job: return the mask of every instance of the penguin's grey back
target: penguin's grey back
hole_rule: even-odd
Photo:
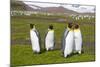
[[[69,31],[70,30],[66,29],[63,34],[61,46],[62,53],[64,51],[65,45],[65,39],[67,36],[69,32]]]

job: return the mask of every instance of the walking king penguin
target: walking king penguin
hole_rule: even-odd
[[[48,29],[48,31],[45,38],[45,47],[47,51],[49,50],[53,50],[54,48],[54,30],[52,25],[50,25]]]
[[[39,34],[35,28],[35,25],[34,24],[30,24],[30,35],[32,46],[32,50],[36,53],[40,53],[40,43],[39,38]]]
[[[64,51],[64,56],[65,58],[72,53],[74,40],[74,36],[73,27],[73,23],[68,23],[68,32],[66,34],[64,40],[65,38],[64,42],[66,42],[62,44],[65,44],[63,46],[63,51],[64,49],[63,53]]]
[[[76,23],[74,25],[74,48],[75,52],[79,52],[77,53],[81,54],[82,46],[82,37],[79,25]]]

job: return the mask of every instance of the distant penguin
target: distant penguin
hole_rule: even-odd
[[[39,34],[36,29],[34,24],[30,24],[30,37],[32,45],[32,49],[34,53],[40,53],[40,43],[39,38]]]
[[[75,52],[79,52],[77,53],[81,54],[82,48],[82,36],[79,25],[78,24],[74,24],[74,40],[75,44],[74,42],[74,48]]]
[[[54,30],[52,25],[50,25],[48,29],[48,31],[45,38],[45,47],[47,51],[49,50],[53,50],[54,48]]]
[[[68,31],[64,39],[65,39],[64,48],[63,47],[64,52],[64,56],[65,58],[72,53],[73,49],[74,37],[73,24],[74,23],[68,23]]]

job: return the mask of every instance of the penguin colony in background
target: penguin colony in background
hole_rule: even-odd
[[[61,46],[61,51],[63,54],[63,55],[65,58],[69,56],[71,53],[76,52],[80,54],[81,54],[82,50],[82,36],[79,25],[76,23],[68,23],[67,29],[66,27],[64,34],[63,35]],[[32,46],[33,51],[36,53],[40,53],[40,39],[38,31],[36,29],[34,24],[30,24],[30,35]],[[48,31],[45,38],[45,48],[47,51],[55,49],[54,48],[54,42],[55,44],[54,37],[54,30],[53,25],[49,25]]]

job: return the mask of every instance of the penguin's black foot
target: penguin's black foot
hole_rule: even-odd
[[[41,52],[37,52],[37,54],[41,54]]]
[[[67,55],[63,57],[67,58],[72,56],[72,54],[71,54],[67,54]]]

